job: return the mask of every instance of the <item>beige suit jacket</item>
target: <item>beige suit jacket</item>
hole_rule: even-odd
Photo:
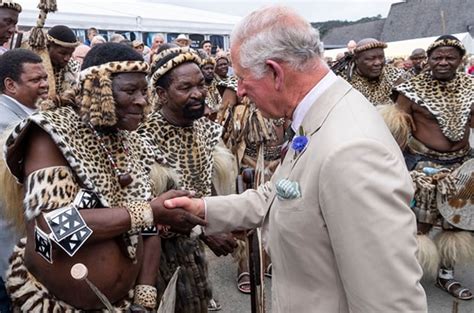
[[[240,195],[206,198],[208,227],[205,232],[214,233],[263,226],[273,263],[272,294],[272,312],[285,313],[392,313],[427,312],[426,296],[419,282],[422,272],[415,255],[417,250],[415,217],[408,205],[413,195],[411,181],[400,150],[375,108],[357,91],[340,77],[336,82],[313,104],[303,120],[303,129],[310,139],[306,150],[297,156],[291,149],[271,181],[257,191],[250,190]],[[281,199],[275,195],[275,183],[284,178],[299,183],[302,196],[294,200]]]

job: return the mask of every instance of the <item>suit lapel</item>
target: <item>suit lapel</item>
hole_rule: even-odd
[[[338,77],[336,82],[327,89],[313,104],[303,120],[302,125],[304,131],[311,141],[313,136],[320,129],[330,113],[337,103],[352,89],[351,85],[341,78]],[[294,158],[294,150],[290,147],[284,161],[280,165],[277,169],[272,178],[272,188],[275,188],[275,184],[279,179],[288,177],[291,172],[304,152],[300,153]],[[268,218],[270,213],[270,209],[276,197],[276,191],[273,189],[273,195],[268,201],[269,208],[266,213],[263,224],[268,223]]]
[[[332,110],[339,101],[352,89],[351,85],[344,81],[342,78],[338,77],[336,82],[327,89],[313,104],[303,120],[302,127],[310,142],[314,134],[320,129]],[[298,161],[300,159],[304,152],[298,153],[295,157],[295,152],[291,147],[287,157],[291,157],[291,169],[293,169]]]

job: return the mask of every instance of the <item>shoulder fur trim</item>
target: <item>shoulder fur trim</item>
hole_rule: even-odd
[[[152,190],[154,196],[158,196],[158,195],[171,189],[175,189],[179,187],[179,181],[177,173],[173,169],[161,164],[157,163],[155,165],[151,166],[150,179],[153,185]]]
[[[411,132],[411,127],[409,122],[409,118],[408,114],[404,112],[395,105],[380,105],[376,107],[378,112],[380,113],[385,122],[393,136],[402,150],[407,146],[408,138]]]

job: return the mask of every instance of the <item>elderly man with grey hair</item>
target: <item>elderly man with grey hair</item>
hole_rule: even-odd
[[[422,272],[415,255],[417,251],[415,218],[408,205],[413,196],[413,188],[400,150],[381,117],[371,103],[348,83],[331,72],[321,57],[318,32],[305,20],[290,9],[279,6],[269,6],[254,12],[242,20],[231,35],[231,50],[235,73],[239,79],[238,96],[249,96],[266,117],[291,119],[291,133],[296,134],[290,142],[286,155],[270,181],[258,189],[235,195],[194,199],[182,197],[169,200],[164,204],[169,208],[182,207],[207,220],[206,234],[262,227],[273,263],[272,310],[279,313],[288,312],[360,312],[369,313],[392,312],[427,312],[426,295],[419,282]]]

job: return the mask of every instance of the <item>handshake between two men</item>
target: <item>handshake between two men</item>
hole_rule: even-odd
[[[193,198],[194,192],[183,190],[170,190],[153,199],[150,204],[152,208],[155,220],[161,225],[165,225],[170,227],[170,231],[185,234],[190,234],[192,229],[196,226],[206,226],[205,215],[205,207],[204,200],[200,198]],[[233,252],[237,245],[236,241],[231,234],[224,234],[207,236],[202,233],[199,238],[218,256],[226,255]]]

